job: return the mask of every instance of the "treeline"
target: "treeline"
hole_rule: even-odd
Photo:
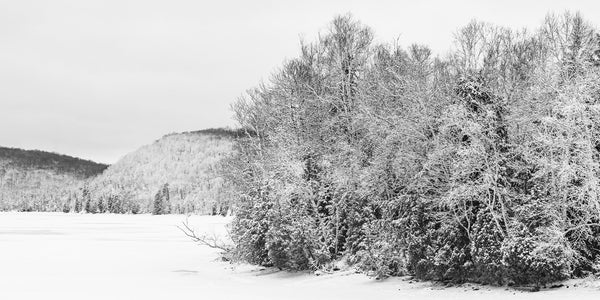
[[[45,170],[26,170],[18,168],[4,168],[0,165],[0,211],[64,211],[70,209],[70,199],[75,199],[77,196],[77,188],[84,180],[81,179],[68,173],[57,173]]]
[[[422,279],[462,282],[473,281],[494,284],[540,284],[600,271],[600,68],[600,40],[597,30],[578,14],[549,15],[536,31],[514,30],[474,21],[456,32],[454,49],[445,57],[435,57],[427,46],[417,45],[406,47],[374,44],[372,30],[349,16],[336,17],[314,43],[302,43],[299,57],[286,61],[268,82],[251,90],[232,107],[238,122],[256,135],[235,141],[236,155],[228,160],[227,181],[235,187],[235,216],[231,233],[236,246],[234,252],[238,258],[252,263],[292,270],[328,268],[341,259],[379,277],[410,274]]]

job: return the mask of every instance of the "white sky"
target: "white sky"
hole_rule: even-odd
[[[405,46],[415,42],[427,44],[438,53],[446,52],[451,45],[453,32],[474,18],[509,27],[536,27],[548,11],[561,12],[567,9],[581,11],[589,21],[600,20],[600,5],[595,1],[513,1],[401,1],[297,0],[293,1],[243,0],[234,1],[172,0],[157,1],[149,0],[0,0],[0,146],[52,151],[108,163],[112,163],[125,154],[168,133],[195,130],[212,127],[234,126],[228,106],[246,90],[267,79],[283,60],[297,55],[300,35],[310,41],[335,15],[351,12],[355,17],[375,30],[378,40],[387,42],[399,37],[399,42]]]

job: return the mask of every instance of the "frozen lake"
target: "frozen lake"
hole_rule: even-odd
[[[397,278],[380,282],[350,271],[320,276],[304,273],[289,273],[243,265],[233,265],[219,261],[216,250],[194,244],[175,227],[186,218],[180,215],[157,216],[145,215],[88,215],[53,213],[0,213],[0,299],[14,300],[19,299],[184,299],[370,299],[465,299],[540,299],[574,297],[581,299],[598,299],[600,292],[597,282],[577,282],[580,287],[562,288],[533,293],[469,285],[447,288],[431,283],[413,283]],[[201,231],[221,234],[225,232],[224,226],[229,220],[222,217],[193,216],[189,218],[191,225]]]

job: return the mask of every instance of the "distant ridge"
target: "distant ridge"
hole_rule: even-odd
[[[70,211],[72,200],[76,198],[79,189],[87,179],[95,176],[107,169],[108,165],[98,163],[70,156],[38,150],[25,150],[16,148],[0,147],[0,211],[12,210],[25,211]]]
[[[3,161],[7,166],[29,170],[35,169],[56,171],[58,173],[69,173],[82,178],[86,178],[97,175],[106,169],[109,165],[93,162],[93,161],[56,153],[37,150],[27,150],[15,148],[4,147],[0,146],[0,162]]]
[[[212,135],[220,137],[235,138],[243,137],[252,133],[247,130],[243,129],[216,128],[210,128],[194,131],[190,131],[178,133],[171,133],[164,136],[167,137],[172,135],[193,134],[205,134]]]

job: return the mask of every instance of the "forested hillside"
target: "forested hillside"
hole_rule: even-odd
[[[226,180],[236,188],[235,215],[232,230],[236,258],[254,263],[294,270],[324,268],[341,259],[379,277],[413,273],[417,278],[459,282],[468,280],[494,284],[539,284],[600,271],[600,39],[597,29],[577,14],[549,15],[536,30],[517,30],[474,21],[456,31],[453,50],[446,56],[434,56],[426,45],[375,44],[373,30],[348,16],[336,17],[314,43],[302,43],[299,57],[286,61],[270,81],[249,91],[233,108],[240,125],[257,133],[255,137],[236,141],[237,156],[229,161],[231,168]]]
[[[27,211],[71,211],[70,203],[77,196],[78,188],[87,178],[97,175],[107,168],[107,165],[63,155],[35,150],[26,150],[0,147],[0,211],[12,210]]]
[[[226,214],[229,206],[227,192],[223,187],[223,179],[219,177],[216,171],[221,159],[231,153],[233,140],[239,132],[222,129],[210,129],[200,131],[166,135],[162,138],[125,156],[99,176],[90,181],[82,190],[80,209],[91,212],[136,213],[153,213],[157,214],[178,213]]]
[[[108,166],[67,156],[39,151],[29,151],[7,148],[0,148],[0,210],[81,212],[94,213],[153,213],[157,214],[180,213],[226,214],[229,208],[230,193],[223,185],[223,179],[219,176],[220,160],[232,152],[232,143],[242,132],[225,129],[208,129],[197,131],[166,135],[162,138],[127,155],[113,165]]]

